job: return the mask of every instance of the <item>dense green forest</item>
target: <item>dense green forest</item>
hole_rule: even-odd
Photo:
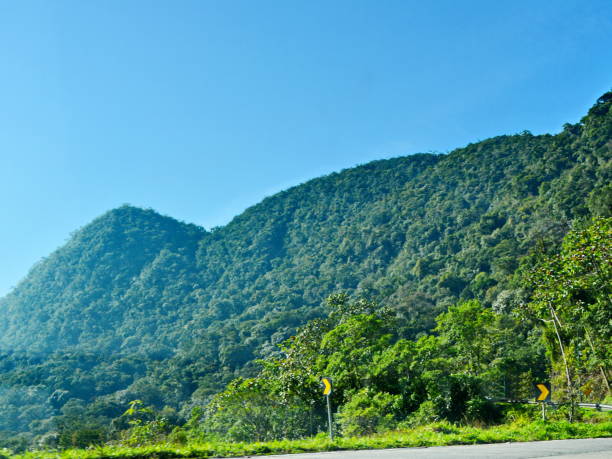
[[[494,421],[499,414],[487,397],[526,398],[535,379],[553,380],[559,401],[601,400],[609,394],[611,351],[610,256],[612,192],[612,92],[602,96],[578,124],[566,124],[560,134],[535,136],[528,132],[488,139],[443,155],[423,154],[373,162],[309,181],[277,194],[246,210],[225,226],[208,231],[144,209],[125,206],[112,210],[73,234],[65,245],[38,263],[10,294],[0,300],[0,444],[16,450],[40,446],[81,446],[120,437],[127,431],[135,443],[161,435],[205,435],[241,440],[292,437],[313,434],[325,427],[318,378],[324,374],[334,378],[338,429],[347,434],[364,433],[434,419]],[[280,425],[271,413],[285,413]]]

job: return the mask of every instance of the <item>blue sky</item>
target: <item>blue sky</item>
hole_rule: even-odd
[[[565,122],[576,122],[603,92],[612,88],[612,1],[362,1],[268,0],[228,1],[10,1],[0,0],[0,276],[0,295],[24,277],[31,265],[65,242],[71,233],[102,213],[124,203],[153,208],[162,213],[207,227],[221,225],[263,197],[317,176],[377,159],[428,151],[444,152],[491,136],[530,129],[533,133],[557,132]]]

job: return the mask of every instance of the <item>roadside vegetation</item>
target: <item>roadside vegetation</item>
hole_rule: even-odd
[[[331,441],[327,435],[323,433],[311,438],[295,440],[281,440],[251,443],[210,441],[206,442],[189,442],[183,445],[166,441],[146,446],[130,447],[119,445],[93,447],[86,449],[70,449],[62,451],[43,451],[11,456],[3,456],[0,449],[0,458],[9,457],[16,459],[108,459],[112,458],[137,459],[201,458],[216,457],[231,457],[343,450],[353,450],[410,447],[426,447],[468,444],[534,441],[561,439],[609,437],[612,433],[612,421],[609,416],[605,416],[594,423],[570,423],[566,421],[521,421],[489,427],[462,426],[443,421],[405,430],[397,430],[360,437],[340,437]]]

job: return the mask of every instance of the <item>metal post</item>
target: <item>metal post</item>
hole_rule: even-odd
[[[327,396],[326,394],[327,404],[328,418],[329,432],[330,440],[334,441],[333,440],[333,434],[332,423],[331,406],[329,393]]]
[[[546,413],[545,402],[543,402],[541,403],[542,407],[542,420],[545,421],[546,421]]]

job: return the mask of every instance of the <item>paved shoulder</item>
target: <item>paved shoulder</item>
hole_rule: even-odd
[[[428,459],[440,458],[449,459],[522,459],[526,458],[569,459],[612,459],[612,438],[563,440],[517,443],[505,443],[478,445],[465,445],[423,448],[405,448],[378,450],[344,451],[318,453],[264,456],[268,458],[297,459],[365,459],[369,458],[382,459],[401,459],[405,458]]]

